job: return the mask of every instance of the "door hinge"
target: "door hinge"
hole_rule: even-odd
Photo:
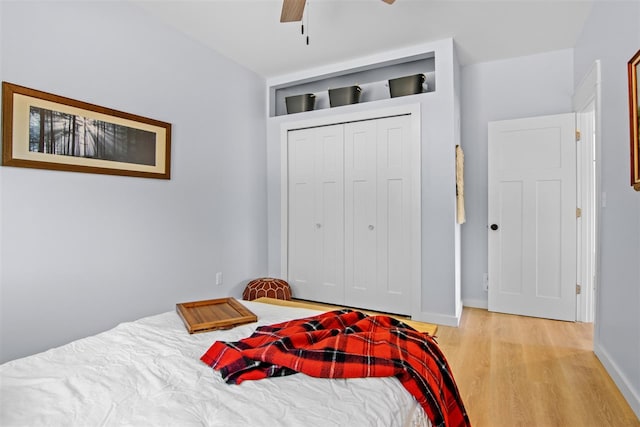
[[[579,294],[577,295],[581,294],[581,286],[580,284],[576,284],[576,294]]]
[[[576,130],[575,133],[576,142],[580,141],[581,139],[581,132],[578,130]]]
[[[576,208],[576,218],[581,218],[582,214],[582,212],[581,208]]]

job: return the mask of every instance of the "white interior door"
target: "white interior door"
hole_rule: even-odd
[[[388,312],[411,314],[412,233],[412,200],[410,117],[406,115],[381,119],[349,123],[345,125],[345,304]]]
[[[344,220],[343,141],[343,125],[335,125],[291,131],[288,136],[288,191],[289,197],[288,220],[288,279],[294,294],[298,298],[330,303],[343,304],[344,298]]]
[[[576,320],[576,161],[575,114],[558,115],[494,122],[489,123],[488,202],[489,310],[508,313],[572,321]]]

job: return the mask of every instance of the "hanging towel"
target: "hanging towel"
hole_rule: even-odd
[[[462,149],[460,145],[456,145],[456,190],[457,212],[457,223],[462,224],[466,222],[464,199],[464,154]]]

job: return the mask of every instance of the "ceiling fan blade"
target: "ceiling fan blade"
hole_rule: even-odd
[[[301,21],[306,1],[307,0],[283,0],[283,5],[281,15],[280,22],[290,22]]]
[[[396,1],[394,0],[382,0],[386,3],[388,4],[392,4]]]

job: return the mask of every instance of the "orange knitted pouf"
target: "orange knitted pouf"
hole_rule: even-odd
[[[250,281],[247,285],[242,296],[243,300],[253,300],[262,297],[267,297],[284,300],[291,300],[291,290],[289,285],[285,280],[274,278],[260,278]]]

